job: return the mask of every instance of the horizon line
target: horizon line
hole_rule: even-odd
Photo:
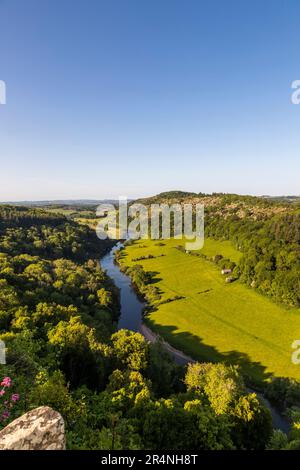
[[[166,194],[170,192],[177,192],[188,193],[192,195],[199,196],[227,195],[247,196],[251,197],[264,198],[300,198],[300,194],[265,194],[259,195],[246,193],[246,194],[230,192],[223,192],[199,193],[191,191],[175,190],[171,190],[167,191],[161,191],[161,192],[149,195],[142,195],[134,197],[128,197],[127,199],[131,201],[133,200],[153,197],[157,196],[161,194]],[[44,199],[33,199],[1,200],[0,204],[27,203],[56,203],[87,202],[94,203],[106,201],[117,201],[121,196],[116,197],[90,198],[79,197],[75,198],[64,198],[50,199],[52,198]]]

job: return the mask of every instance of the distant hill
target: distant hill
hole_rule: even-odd
[[[197,198],[208,198],[229,199],[236,200],[258,202],[269,201],[283,203],[287,203],[300,202],[300,196],[295,195],[277,196],[264,195],[260,196],[242,195],[231,193],[199,193],[182,191],[178,190],[163,192],[156,195],[151,196],[137,199],[135,202],[143,202],[146,204],[152,203],[160,201],[171,201],[169,200],[180,202],[183,200]]]
[[[202,193],[198,194],[193,192],[189,192],[177,190],[172,191],[162,192],[156,195],[148,197],[142,198],[137,199],[135,202],[143,203],[144,204],[148,205],[148,204],[164,202],[171,202],[169,201],[176,202],[180,202],[186,199],[195,198],[197,197]]]
[[[296,196],[280,196],[276,197],[266,196],[256,196],[232,194],[220,193],[216,193],[208,194],[179,191],[175,191],[163,192],[153,196],[139,199],[135,201],[147,205],[165,203],[170,204],[204,204],[205,210],[216,215],[220,215],[226,218],[232,216],[241,219],[248,217],[256,220],[269,218],[274,215],[287,212],[293,208],[297,209],[300,202],[300,197]]]
[[[300,203],[300,196],[289,195],[287,196],[261,196],[264,198],[268,199],[272,201],[282,202],[293,203]]]
[[[106,203],[117,204],[119,200],[111,199],[96,200],[82,199],[77,200],[53,200],[31,201],[22,201],[14,202],[8,201],[4,202],[0,202],[0,204],[19,206],[39,207],[48,206],[92,206],[97,205],[102,203]]]

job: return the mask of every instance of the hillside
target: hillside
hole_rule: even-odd
[[[178,191],[171,191],[162,193],[150,197],[138,199],[133,202],[141,203],[146,205],[166,203],[169,204],[191,204],[194,206],[197,204],[203,204],[207,212],[210,212],[227,217],[234,215],[240,218],[250,217],[256,220],[260,218],[267,218],[273,215],[286,212],[297,208],[290,204],[287,200],[280,198],[259,197],[243,195],[218,193],[208,194],[198,193],[200,194]],[[299,199],[294,200],[298,202]]]
[[[300,209],[298,205],[279,201],[269,200],[263,197],[245,196],[230,194],[196,195],[177,192],[159,194],[150,198],[141,199],[138,201],[147,205],[154,203],[183,204],[189,203],[194,206],[198,203],[204,204],[205,212],[205,236],[218,240],[229,240],[237,250],[241,251],[243,255],[235,270],[235,276],[247,285],[257,289],[261,293],[290,306],[300,306]],[[179,199],[175,198],[179,195]]]

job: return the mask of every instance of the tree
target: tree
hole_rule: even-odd
[[[92,388],[104,386],[106,374],[106,365],[104,356],[104,352],[101,346],[97,341],[95,334],[95,330],[87,326],[82,323],[80,317],[76,316],[71,318],[68,322],[64,321],[59,322],[57,326],[50,330],[48,334],[49,342],[54,348],[60,365],[72,387],[78,387],[79,385],[86,384]]]
[[[63,375],[60,371],[56,371],[50,376],[44,371],[36,375],[36,385],[32,390],[29,396],[29,399],[33,407],[44,406],[49,406],[62,414],[62,415],[69,425],[72,425],[76,419],[79,419],[79,414],[84,412],[84,405],[75,402],[68,389]]]
[[[136,333],[125,329],[122,329],[112,335],[113,350],[119,364],[123,367],[138,371],[145,369],[147,365],[148,353],[148,345],[144,338],[140,333]]]
[[[231,436],[231,430],[232,426],[230,420],[227,415],[217,415],[210,406],[205,405],[197,398],[193,400],[189,400],[184,403],[184,410],[193,416],[195,420],[197,428],[196,439],[194,444],[194,448],[206,450],[211,450],[234,449],[234,445]]]
[[[202,404],[199,400],[191,401],[186,401],[183,405],[175,398],[163,399],[156,402],[154,407],[147,412],[143,421],[143,439],[145,448],[149,448],[153,450],[190,450],[195,449],[202,450],[211,450],[232,449],[233,446],[230,435],[230,427],[228,422],[225,417],[217,417],[211,408]]]
[[[203,364],[196,363],[194,364],[189,364],[185,379],[185,382],[188,390],[194,390],[205,394],[211,406],[217,414],[221,414],[226,413],[229,407],[236,399],[243,389],[243,382],[238,372],[237,367],[233,366],[226,366],[222,363],[214,364],[209,363]]]
[[[240,396],[232,412],[234,427],[232,433],[232,437],[234,442],[239,449],[260,450],[265,449],[270,439],[272,431],[272,419],[269,410],[260,404],[255,393]]]
[[[150,387],[150,382],[143,378],[140,372],[127,370],[128,371],[122,371],[115,369],[109,378],[109,382],[106,390],[111,394],[111,400],[116,410],[122,410],[126,412],[133,407],[139,407],[143,406],[149,402],[151,396]]]
[[[177,450],[194,448],[195,437],[197,432],[197,429],[192,416],[185,412],[183,408],[174,400],[170,399],[161,399],[155,403],[155,407],[149,410],[143,421],[142,434],[145,449],[158,450]]]
[[[159,341],[149,345],[148,365],[145,371],[145,376],[151,380],[152,384],[152,389],[157,397],[166,397],[173,393],[184,389],[182,381],[184,377],[183,368],[177,365],[167,351],[163,347]]]
[[[104,288],[102,288],[97,291],[97,293],[98,301],[102,307],[110,308],[112,304],[112,296],[111,292],[108,291]]]

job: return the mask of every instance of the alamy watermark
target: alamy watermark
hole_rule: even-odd
[[[185,239],[185,249],[189,251],[196,250],[200,250],[204,244],[204,204],[198,204],[194,205],[190,204],[152,204],[149,206],[139,203],[128,204],[127,197],[119,197],[118,209],[112,204],[100,204],[97,208],[96,214],[100,219],[96,229],[97,237],[102,240],[109,238],[113,239],[124,240],[151,239],[155,240],[172,238],[177,239]]]
[[[6,83],[2,80],[0,80],[0,105],[5,105],[6,103]]]
[[[0,364],[6,364],[6,352],[5,345],[4,341],[0,340]]]
[[[291,356],[291,362],[295,365],[299,365],[300,363],[300,340],[294,340],[291,346],[294,351]]]
[[[291,96],[291,102],[296,105],[300,104],[300,80],[294,80],[291,85],[291,88],[294,90]]]
[[[291,85],[291,88],[294,90],[291,96],[291,102],[296,105],[300,105],[300,80],[294,80]],[[291,346],[294,351],[292,352],[291,357],[291,362],[295,365],[299,365],[300,363],[300,340],[294,340]]]

